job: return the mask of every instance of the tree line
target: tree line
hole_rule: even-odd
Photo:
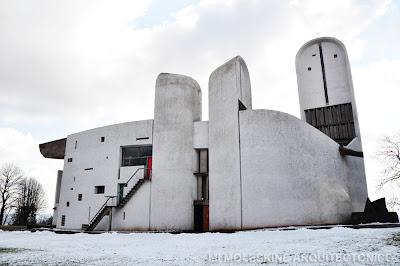
[[[25,176],[21,168],[14,164],[10,163],[5,163],[0,168],[0,225],[9,224],[24,226],[31,225],[35,225],[37,222],[37,214],[46,207],[45,194],[43,187],[39,181],[33,177],[29,177]]]

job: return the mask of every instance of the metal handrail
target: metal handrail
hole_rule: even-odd
[[[124,183],[125,185],[126,187],[129,182],[136,174],[139,170],[145,170],[146,169],[147,171],[147,168],[144,167],[140,168],[136,169],[136,170],[128,180]]]
[[[107,205],[109,200],[112,198],[114,198],[114,196],[109,196],[111,197],[108,197],[104,204],[100,207],[99,211],[95,214],[91,220],[90,219],[89,226],[90,226],[98,216],[103,210]]]

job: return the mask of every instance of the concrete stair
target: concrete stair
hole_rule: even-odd
[[[110,206],[103,205],[102,207],[96,215],[90,222],[84,230],[87,231],[91,231],[97,226],[104,216],[108,214],[112,211],[112,207]],[[82,225],[83,228],[86,225]]]
[[[119,208],[121,208],[125,206],[125,205],[132,197],[136,192],[142,185],[145,181],[147,179],[141,178],[143,179],[139,179],[137,182],[126,195],[126,196],[122,198],[122,199],[118,204],[116,207]]]

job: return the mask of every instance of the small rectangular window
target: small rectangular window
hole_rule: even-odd
[[[78,201],[82,201],[82,194],[78,194]]]
[[[123,220],[125,220],[125,212],[123,212]]]
[[[61,226],[65,226],[65,222],[66,218],[65,215],[62,215],[61,218]]]
[[[105,192],[105,186],[95,186],[95,194],[104,194]]]
[[[69,207],[70,206],[70,202],[66,202],[66,206]]]
[[[93,170],[93,168],[85,168],[84,170],[88,171],[89,170]]]
[[[101,137],[101,142],[104,142],[105,141],[105,137],[103,137],[105,136]]]
[[[72,158],[68,158],[67,161],[68,162],[72,162],[73,159]]]
[[[75,151],[77,148],[77,139],[75,142]]]

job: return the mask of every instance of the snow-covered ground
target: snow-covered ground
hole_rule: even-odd
[[[317,265],[354,265],[391,265],[400,264],[400,246],[388,244],[394,234],[400,234],[400,228],[370,229],[333,228],[316,230],[302,229],[287,231],[272,231],[264,230],[241,232],[228,234],[220,233],[189,234],[147,233],[118,233],[61,235],[50,232],[0,232],[0,265],[6,264],[13,265],[52,265],[56,264],[69,265],[83,264],[88,265],[132,265],[136,264],[155,265],[199,265],[222,264],[228,265],[253,264],[294,264],[299,265],[313,263]]]

